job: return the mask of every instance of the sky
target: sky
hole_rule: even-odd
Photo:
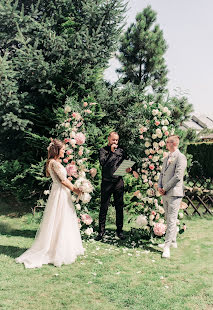
[[[167,66],[169,71],[168,78],[169,79],[168,88],[171,95],[175,95],[177,88],[188,97],[189,101],[193,106],[195,113],[209,115],[213,118],[213,100],[212,96],[213,86],[213,20],[212,16],[213,8],[213,0],[129,0],[125,29],[135,21],[135,17],[137,13],[142,11],[147,5],[151,5],[152,9],[157,12],[157,22],[163,31],[164,37],[168,45],[168,49],[165,55]],[[113,82],[117,79],[117,75],[114,70],[119,67],[119,62],[115,59],[111,59],[109,64],[110,66],[105,72],[105,79],[109,80]]]

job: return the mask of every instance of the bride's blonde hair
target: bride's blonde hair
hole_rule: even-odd
[[[65,144],[61,141],[57,139],[52,139],[51,137],[51,142],[48,147],[47,150],[48,148],[48,158],[46,164],[46,176],[50,176],[49,171],[48,173],[48,168],[50,160],[55,158],[58,157],[61,149]]]

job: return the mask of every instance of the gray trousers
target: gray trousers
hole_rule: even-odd
[[[164,195],[166,196],[163,196],[163,205],[165,212],[165,218],[167,226],[166,234],[165,239],[165,246],[171,247],[170,246],[172,242],[176,242],[177,231],[177,227],[176,223],[177,221],[178,213],[180,206],[182,198],[183,197],[168,196]]]

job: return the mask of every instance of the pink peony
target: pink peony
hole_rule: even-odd
[[[77,169],[76,165],[71,163],[72,164],[68,164],[66,167],[67,172],[68,176],[75,176],[77,173]]]
[[[166,231],[166,225],[162,223],[155,223],[154,226],[154,231],[155,235],[160,236],[164,235]]]
[[[152,170],[154,170],[155,167],[152,163],[150,166],[149,164],[149,169]]]
[[[81,214],[81,219],[83,222],[84,223],[87,225],[90,225],[93,221],[93,220],[90,215],[86,214]]]
[[[78,145],[80,145],[84,144],[86,139],[85,135],[81,132],[79,133],[77,133],[75,137],[75,140]]]

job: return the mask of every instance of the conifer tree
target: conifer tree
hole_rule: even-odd
[[[128,81],[145,89],[149,87],[156,93],[163,92],[165,89],[167,82],[167,68],[165,62],[164,56],[167,49],[167,45],[160,27],[156,23],[157,14],[149,6],[142,11],[143,12],[137,14],[135,23],[131,24],[130,26],[121,38],[118,58],[122,65],[118,72],[121,73],[121,82],[125,85]]]

